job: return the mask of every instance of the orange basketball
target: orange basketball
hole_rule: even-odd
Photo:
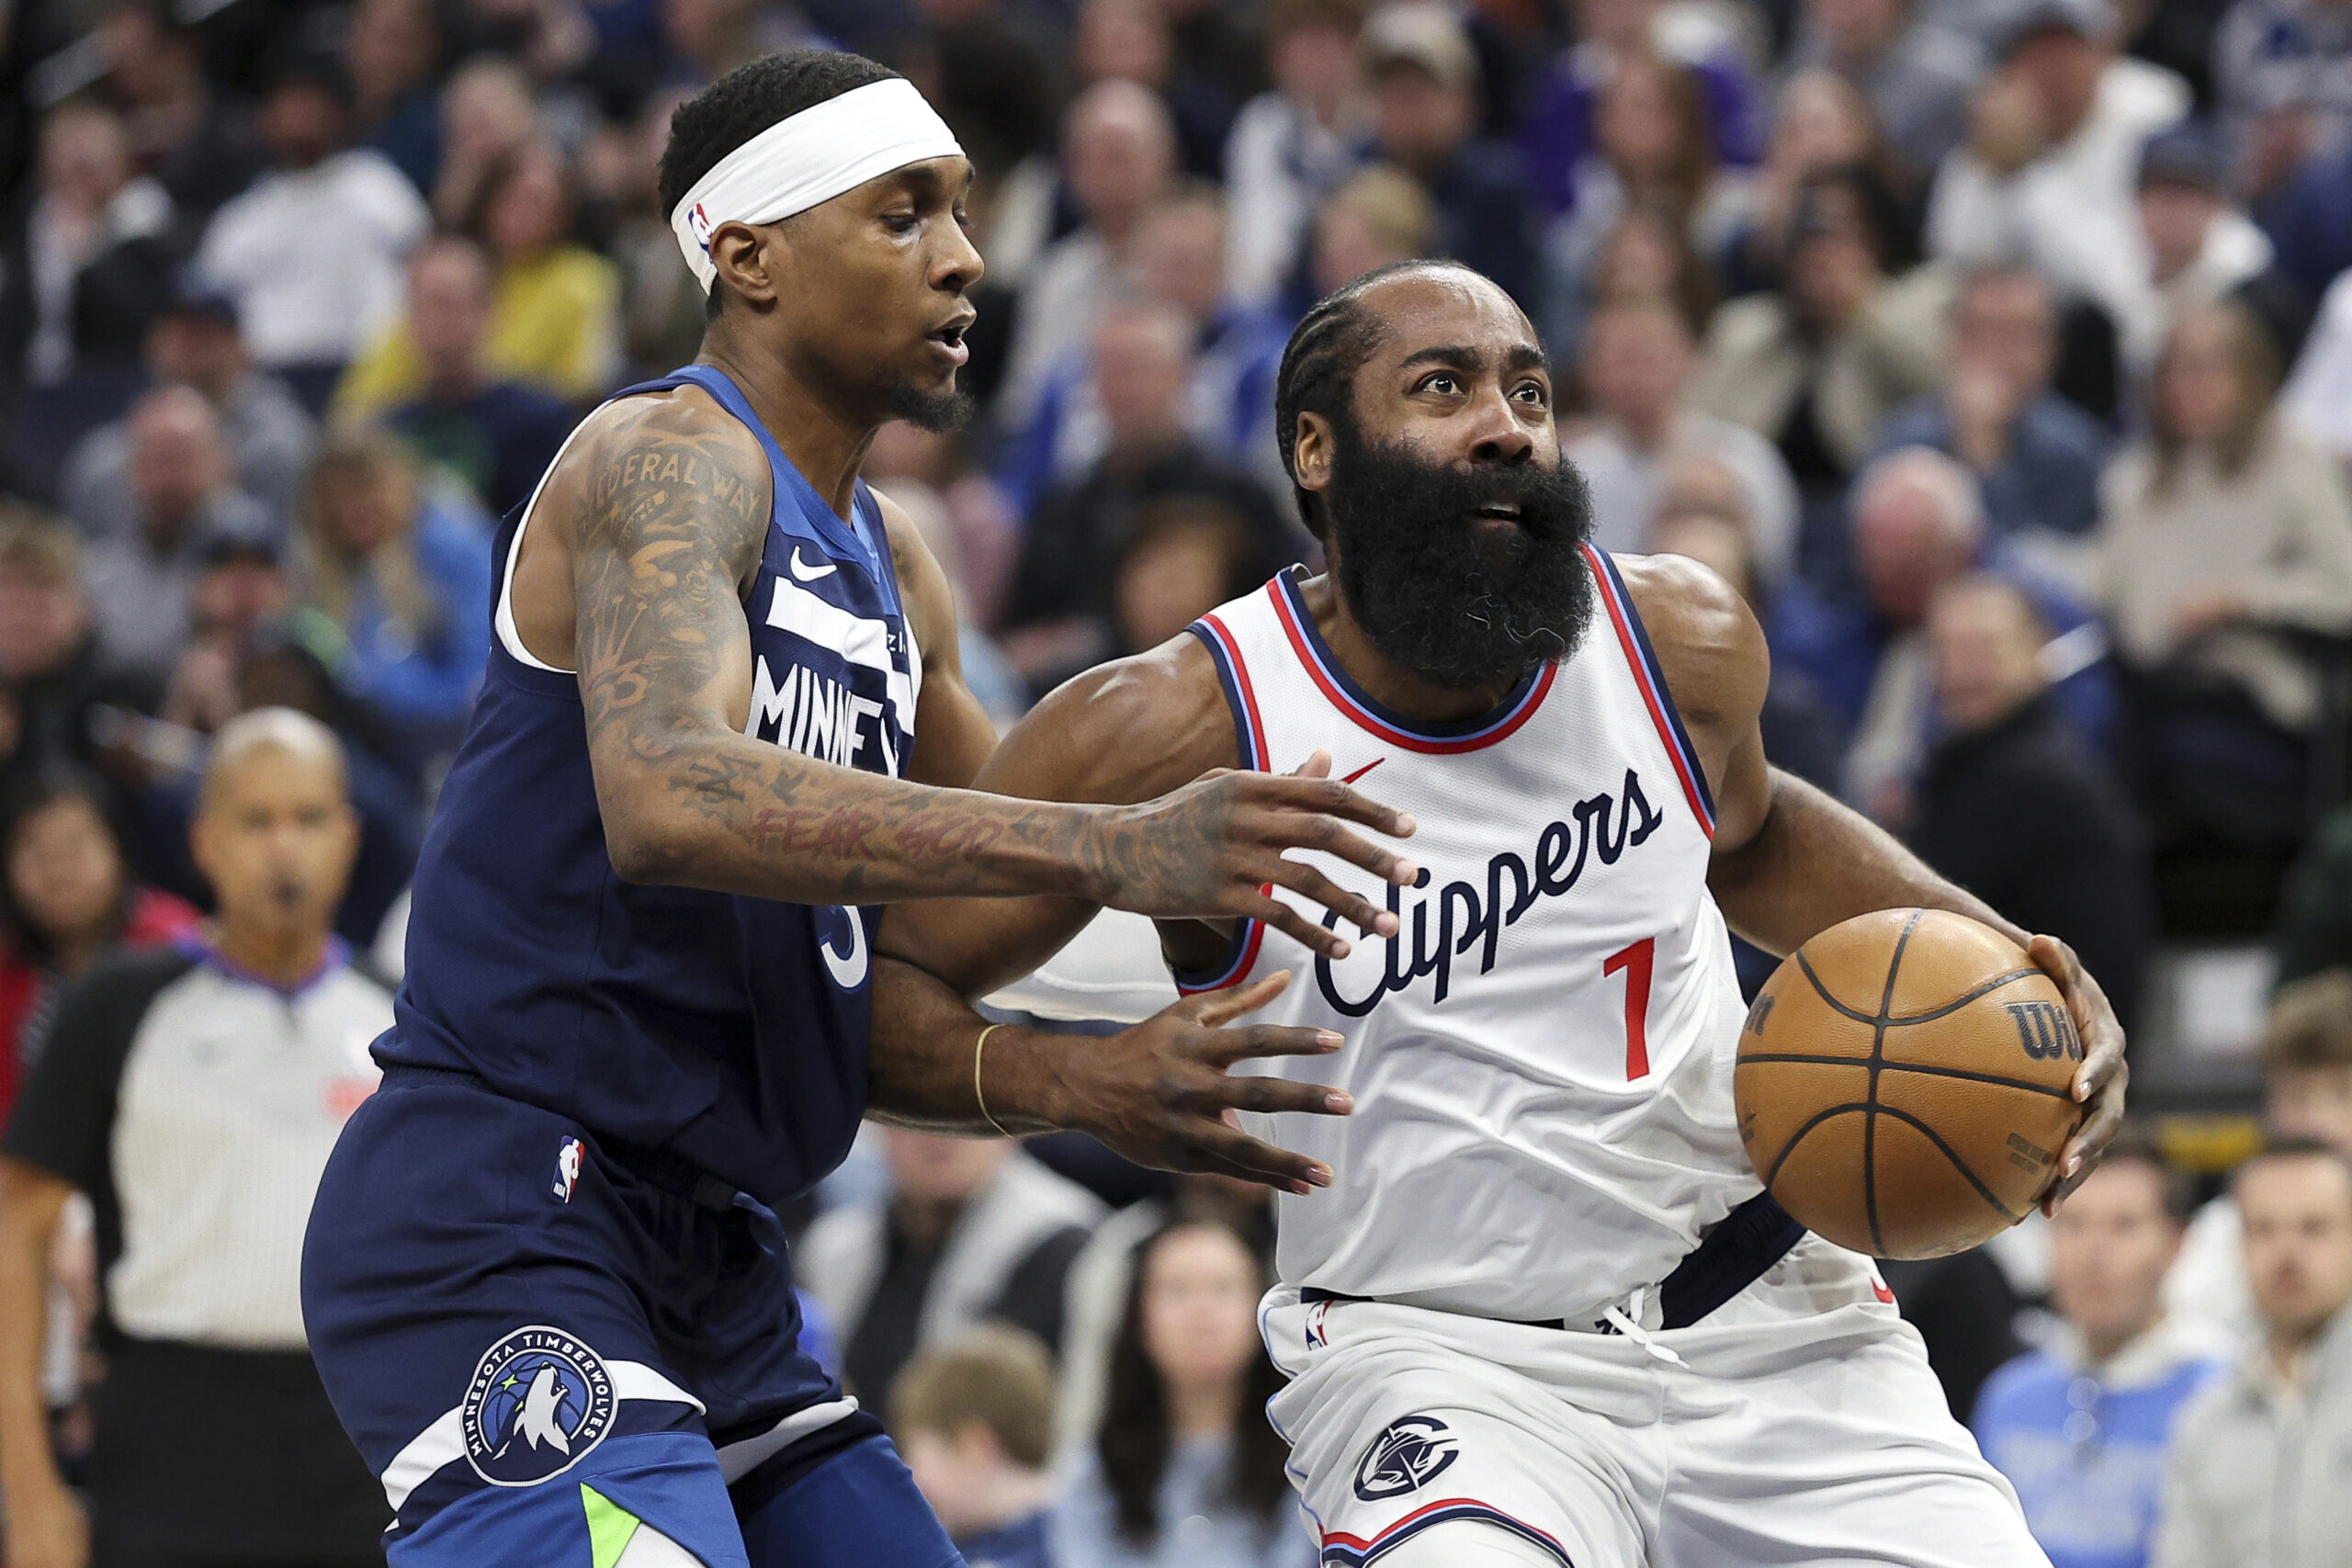
[[[2084,1050],[2057,986],[2018,945],[1979,921],[1951,912],[1913,908],[1879,911],[1844,921],[1807,942],[1782,964],[1757,998],[1743,1029],[1734,1086],[1738,1126],[1753,1168],[1779,1202],[1801,1224],[1843,1247],[1889,1258],[1926,1258],[1961,1251],[1984,1241],[2028,1213],[2051,1184],[2059,1153],[2082,1117],[2070,1088]]]

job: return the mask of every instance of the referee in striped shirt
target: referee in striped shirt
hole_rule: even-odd
[[[200,942],[113,959],[62,998],[49,1042],[0,1144],[0,1491],[9,1568],[350,1568],[380,1563],[384,1499],[341,1430],[307,1352],[299,1303],[300,1253],[315,1188],[343,1121],[376,1084],[367,1045],[392,1019],[388,987],[356,967],[331,929],[357,842],[338,741],[314,719],[279,707],[243,714],[220,730],[191,836],[195,857],[217,893],[218,917]],[[94,1208],[102,1283],[97,1334],[109,1371],[96,1398],[87,1516],[60,1477],[51,1448],[40,1375],[49,1290],[48,1261],[62,1206],[79,1189]]]

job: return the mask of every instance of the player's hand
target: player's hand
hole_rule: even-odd
[[[1396,931],[1396,915],[1338,886],[1318,870],[1283,855],[1290,849],[1326,851],[1400,886],[1412,885],[1419,869],[1400,855],[1349,829],[1351,822],[1398,839],[1416,830],[1412,818],[1328,777],[1331,759],[1319,751],[1295,775],[1218,770],[1168,795],[1114,812],[1096,903],[1159,918],[1254,919],[1272,926],[1317,953],[1338,959],[1349,951],[1348,940],[1272,897],[1271,886],[1287,887],[1367,932],[1387,937]]]
[[[1086,1131],[1131,1161],[1157,1168],[1215,1173],[1301,1195],[1331,1182],[1331,1171],[1320,1162],[1259,1141],[1239,1131],[1238,1111],[1343,1115],[1353,1110],[1351,1098],[1331,1088],[1272,1077],[1234,1076],[1228,1070],[1238,1061],[1269,1056],[1325,1055],[1340,1047],[1340,1035],[1314,1028],[1260,1025],[1228,1027],[1233,1021],[1272,1001],[1290,981],[1286,970],[1243,987],[1186,998],[1141,1023],[1106,1040],[1070,1036],[1057,1073],[1057,1124]]]
[[[2086,1055],[2073,1080],[2074,1098],[2086,1109],[2081,1124],[2061,1152],[2055,1177],[2041,1205],[2045,1215],[2051,1215],[2091,1171],[2123,1121],[2128,1074],[2123,1031],[2102,987],[2083,967],[2073,948],[2053,936],[2041,935],[2031,938],[2028,954],[2056,982],[2067,1004]]]
[[[87,1568],[90,1529],[84,1509],[71,1491],[52,1477],[47,1484],[17,1485],[8,1493],[4,1559],[10,1568]]]

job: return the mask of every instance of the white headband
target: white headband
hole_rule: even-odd
[[[684,194],[671,216],[671,224],[685,259],[707,293],[712,287],[716,270],[708,254],[709,236],[721,222],[772,223],[811,209],[878,176],[917,162],[964,154],[952,131],[910,81],[894,77],[851,90],[781,120],[724,156]]]

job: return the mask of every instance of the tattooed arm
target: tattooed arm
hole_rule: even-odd
[[[743,736],[752,680],[744,600],[764,542],[771,496],[766,459],[749,433],[695,391],[614,404],[566,459],[559,502],[569,499],[572,644],[608,852],[623,877],[803,902],[876,903],[943,896],[1057,893],[1155,915],[1287,917],[1317,947],[1337,940],[1260,891],[1283,874],[1284,848],[1326,848],[1386,877],[1399,875],[1402,861],[1342,826],[1352,821],[1392,834],[1404,826],[1397,815],[1332,782],[1225,773],[1140,806],[1111,807],[1021,801],[904,782],[827,764]],[[1347,919],[1368,924],[1378,912],[1364,899],[1341,896],[1333,904]],[[532,561],[517,567],[518,597]]]

